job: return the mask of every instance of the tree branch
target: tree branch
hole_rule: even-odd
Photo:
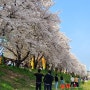
[[[29,50],[26,55],[21,61],[22,62],[27,58],[30,52]]]
[[[18,57],[17,56],[17,54],[11,49],[5,46],[4,47],[14,54],[14,56]]]

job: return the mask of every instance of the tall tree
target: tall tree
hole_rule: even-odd
[[[58,16],[57,13],[51,13],[49,10],[50,7],[54,4],[52,0],[0,0],[0,36],[4,36],[6,37],[8,41],[7,44],[4,44],[4,47],[14,54],[13,55],[17,58],[15,58],[17,66],[19,67],[20,63],[26,60],[29,56],[34,55],[36,60],[38,56],[39,57],[42,57],[43,54],[48,62],[54,64],[56,67],[59,62],[59,64],[62,63],[62,65],[66,65],[68,67],[67,65],[69,65],[68,62],[70,58],[69,59],[70,49],[69,42],[71,41],[61,32],[59,27],[60,21]]]
[[[0,3],[3,8],[0,12],[1,12],[1,30],[0,28],[1,36],[3,32],[5,37],[6,36],[8,40],[8,45],[6,46],[5,47],[15,55],[18,62],[20,62],[26,59],[25,57],[29,55],[29,54],[33,54],[37,55],[38,52],[42,52],[47,55],[45,56],[48,57],[51,59],[50,62],[54,61],[54,57],[58,58],[57,59],[59,58],[55,55],[52,58],[52,51],[50,50],[53,50],[53,52],[59,52],[58,48],[57,50],[54,48],[57,48],[57,44],[59,48],[59,45],[57,43],[54,38],[57,38],[57,40],[59,36],[60,35],[56,36],[57,33],[58,35],[59,31],[58,25],[60,21],[57,15],[52,13],[49,11],[49,7],[52,5],[52,1],[50,0],[30,0],[9,0],[9,2],[4,0],[2,0]],[[54,51],[55,49],[56,51]],[[54,53],[56,54],[58,53]],[[54,34],[55,33],[55,36]],[[50,54],[47,54],[48,53]]]

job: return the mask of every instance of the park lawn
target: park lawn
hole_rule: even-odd
[[[0,65],[0,90],[35,90],[35,78],[34,73],[38,71],[37,70],[33,70],[31,71],[27,69],[23,69],[15,67],[6,66],[4,65]],[[90,90],[90,81],[86,82],[84,83],[86,84],[81,84],[79,88],[64,89],[67,90]],[[59,78],[61,74],[63,74],[64,77],[67,82],[70,83],[69,80],[70,80],[70,76],[68,74],[59,73],[58,72]],[[44,85],[43,84],[45,83],[42,83],[42,90],[44,90]],[[54,81],[53,84],[53,89],[51,90],[55,90]],[[41,72],[45,74],[48,72],[44,70],[44,71]],[[54,75],[55,75],[55,72],[51,73]],[[58,90],[60,90],[60,88],[58,85]],[[60,83],[59,84],[60,86]]]
[[[90,80],[86,81],[84,84],[80,85],[83,87],[83,90],[90,90]]]

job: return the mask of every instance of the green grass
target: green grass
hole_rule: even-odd
[[[90,90],[90,80],[81,85],[83,89],[84,90]]]
[[[36,71],[37,73],[37,70],[33,70],[25,69],[14,67],[2,65],[0,65],[0,90],[35,90],[35,76],[33,75]],[[78,88],[64,89],[67,90],[90,90],[89,88],[90,86],[90,81],[88,82],[84,83],[86,84],[80,84],[82,85]],[[58,73],[58,77],[61,77],[59,76],[63,75],[66,82],[66,83],[70,83],[70,75],[62,73]],[[42,73],[45,74],[47,73],[47,70],[42,70]],[[53,81],[53,89],[51,90],[55,90],[54,83]],[[44,87],[42,82],[42,90],[44,90],[43,87]],[[55,72],[52,72],[53,75],[55,75]],[[58,86],[58,90],[60,90],[60,89]],[[60,86],[60,83],[59,84]]]
[[[11,84],[7,81],[1,80],[0,78],[0,90],[13,90],[13,88]]]
[[[30,70],[18,68],[16,67],[12,67],[8,66],[0,65],[0,90],[16,90],[14,89],[21,90],[29,90],[27,88],[29,88],[29,89],[30,90],[30,88],[31,88],[35,88],[30,85],[34,85],[35,79],[34,74],[33,76],[33,72],[28,71]]]

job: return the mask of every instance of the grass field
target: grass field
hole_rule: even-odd
[[[90,90],[90,80],[88,82],[87,80],[84,84],[80,85],[83,87],[83,90]]]
[[[31,71],[27,69],[24,69],[13,67],[2,65],[0,65],[0,90],[35,90],[35,76],[33,75],[36,71],[37,73],[37,70],[33,70]],[[90,90],[90,81],[86,82],[84,83],[86,84],[81,84],[79,88],[64,89],[67,90]],[[69,83],[70,76],[68,74],[59,73],[58,72],[59,77],[61,74],[63,74],[63,75],[65,79],[65,82],[66,80],[69,84],[70,82]],[[41,72],[45,74],[48,72],[44,70],[44,71]],[[55,90],[54,83],[53,81],[53,89],[51,90]],[[43,87],[44,87],[42,82],[42,90],[44,90]],[[54,75],[56,73],[53,72],[52,74]],[[59,90],[61,90],[59,86],[58,89]]]

